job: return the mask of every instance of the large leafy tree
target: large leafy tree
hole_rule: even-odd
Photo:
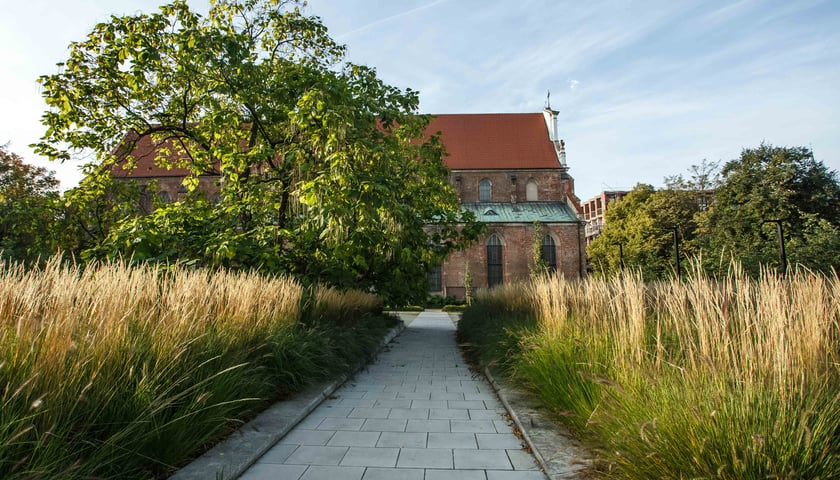
[[[728,258],[730,254],[739,259],[748,271],[756,273],[762,265],[778,265],[779,252],[775,225],[765,222],[769,220],[780,220],[784,228],[790,261],[825,270],[840,266],[840,255],[835,247],[840,243],[838,232],[840,225],[840,187],[836,173],[814,158],[812,151],[805,147],[776,147],[764,143],[757,148],[743,150],[739,159],[727,162],[722,170],[722,181],[715,193],[712,207],[700,217],[705,249]]]
[[[622,268],[620,252],[623,251],[623,268],[640,269],[646,279],[664,278],[675,270],[673,238],[675,227],[681,243],[681,257],[696,253],[695,236],[697,229],[695,217],[700,208],[696,191],[692,189],[672,187],[656,191],[652,185],[639,184],[623,198],[608,206],[605,215],[605,225],[601,234],[587,247],[587,253],[596,273],[613,274]]]
[[[98,160],[90,168],[89,189],[103,191],[115,168],[133,169],[137,143],[149,138],[157,146],[155,162],[162,167],[188,169],[184,184],[191,193],[186,201],[164,206],[146,217],[127,214],[113,225],[105,239],[87,251],[92,256],[130,254],[139,259],[195,261],[208,264],[265,268],[350,287],[371,287],[397,302],[424,293],[424,270],[474,234],[476,227],[471,218],[462,218],[456,196],[446,178],[442,144],[424,132],[430,118],[417,114],[418,94],[383,84],[372,69],[343,61],[344,48],[333,41],[318,18],[302,15],[295,0],[234,0],[213,2],[206,18],[192,11],[184,1],[177,0],[154,13],[112,18],[96,26],[85,40],[71,44],[69,57],[58,74],[40,78],[49,108],[43,119],[47,129],[37,151],[55,159],[65,159],[79,152],[92,151]],[[207,202],[197,187],[200,174],[218,175],[221,203]]]
[[[58,216],[59,197],[58,188],[59,183],[52,173],[46,169],[26,164],[21,157],[10,151],[4,146],[0,146],[0,255],[5,258],[28,263],[36,262],[39,258],[44,259],[56,250],[56,239],[51,229]]]
[[[125,220],[147,213],[141,202],[139,186],[134,183],[119,181],[107,175],[87,175],[78,186],[65,192],[60,203],[60,214],[53,229],[53,233],[59,246],[66,255],[79,259],[92,259],[110,237],[116,226],[125,227]]]

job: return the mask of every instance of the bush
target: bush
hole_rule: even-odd
[[[438,309],[444,307],[448,305],[463,305],[465,302],[457,300],[454,296],[447,296],[445,297],[437,295],[429,295],[426,300],[425,305],[426,308]]]
[[[442,311],[445,312],[462,312],[468,307],[465,305],[450,305],[452,304],[443,306]]]

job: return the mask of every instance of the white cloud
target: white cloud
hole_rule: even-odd
[[[349,60],[374,67],[386,83],[420,90],[423,113],[539,111],[543,108],[546,90],[552,91],[551,106],[560,111],[561,131],[567,143],[569,161],[581,197],[596,193],[602,184],[631,187],[638,181],[658,184],[664,175],[678,173],[701,159],[732,158],[763,139],[775,144],[812,145],[830,168],[840,168],[840,141],[835,134],[840,127],[840,34],[835,27],[840,21],[840,4],[822,0],[797,1],[745,0],[732,4],[720,1],[618,0],[519,0],[515,1],[447,0],[317,0],[306,10],[321,17],[339,41],[347,42]],[[50,40],[48,35],[21,44],[20,37],[2,42],[14,50],[8,55],[18,71],[40,64],[25,80],[32,86],[37,73],[48,73],[59,57],[43,59],[43,52],[66,48],[67,38],[40,47],[33,41]],[[40,131],[39,112],[8,100],[26,97],[29,92],[7,88],[6,103],[19,111],[0,130],[17,147],[36,140],[38,135],[12,135],[11,127]],[[117,8],[105,0],[91,0],[107,5],[81,13],[57,31],[85,32],[96,19],[131,2],[151,4],[154,0],[121,0]],[[46,31],[25,23],[36,18],[21,6],[8,21],[27,25],[5,32]],[[207,0],[188,0],[200,8]]]

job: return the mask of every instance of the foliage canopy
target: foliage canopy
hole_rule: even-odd
[[[383,84],[373,69],[344,61],[345,47],[333,42],[319,18],[303,15],[296,0],[236,0],[213,2],[206,18],[192,11],[184,0],[175,0],[155,13],[118,17],[97,25],[85,40],[71,44],[70,55],[59,73],[40,78],[49,110],[42,118],[47,130],[36,151],[55,159],[65,159],[82,151],[93,151],[97,160],[88,167],[88,190],[102,190],[114,172],[135,168],[137,143],[149,138],[156,146],[155,163],[161,167],[187,169],[183,184],[190,195],[182,202],[161,206],[149,215],[124,214],[86,254],[90,258],[132,254],[137,260],[182,261],[292,273],[305,280],[324,281],[344,287],[372,288],[397,303],[424,295],[425,269],[476,234],[478,227],[470,216],[463,216],[441,159],[444,149],[435,136],[424,133],[430,117],[417,115],[418,93]],[[198,186],[201,175],[217,179],[220,202],[210,202]]]
[[[656,278],[666,276],[675,269],[673,239],[675,226],[682,244],[681,253],[696,253],[693,245],[696,229],[694,217],[700,210],[691,191],[675,188],[656,190],[651,185],[639,184],[623,198],[608,206],[605,215],[605,226],[600,236],[589,245],[587,252],[597,273],[615,274],[623,268],[619,252],[623,252],[623,265],[629,268],[640,268],[645,278]]]
[[[50,170],[25,164],[21,157],[10,151],[4,146],[0,146],[0,252],[4,258],[31,263],[41,258],[46,259],[55,247],[55,239],[51,231],[56,219],[59,195],[58,190],[58,181]]]
[[[814,158],[810,149],[803,147],[777,147],[764,143],[757,148],[743,150],[739,158],[727,162],[718,173],[716,164],[706,162],[692,167],[688,180],[679,175],[666,178],[666,189],[656,190],[651,185],[638,185],[626,197],[610,207],[605,214],[606,224],[600,236],[587,249],[595,270],[610,274],[619,270],[619,243],[623,245],[625,266],[641,269],[646,278],[660,278],[669,274],[674,266],[672,231],[677,226],[681,241],[681,253],[687,256],[701,254],[707,271],[716,271],[727,267],[731,258],[737,258],[748,273],[758,274],[762,266],[777,267],[779,260],[779,246],[775,226],[767,220],[781,220],[785,235],[787,255],[790,262],[826,272],[840,267],[840,188],[836,173]]]
[[[775,227],[766,220],[781,220],[788,243],[788,255],[791,261],[822,270],[840,267],[840,251],[829,246],[840,242],[840,186],[836,173],[814,158],[812,150],[805,147],[776,147],[763,143],[757,148],[743,150],[739,159],[726,162],[721,173],[721,185],[715,190],[714,204],[699,220],[704,233],[705,247],[712,252],[730,253],[740,260],[748,271],[757,273],[761,265],[777,265],[779,247]]]

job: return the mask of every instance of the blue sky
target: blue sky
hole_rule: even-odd
[[[387,83],[419,90],[423,113],[538,112],[543,108],[547,90],[551,91],[551,107],[559,111],[560,135],[566,140],[569,171],[575,177],[578,196],[585,199],[604,189],[630,188],[639,181],[661,186],[663,176],[681,173],[702,160],[729,160],[764,141],[775,145],[812,146],[816,158],[837,171],[840,165],[840,1],[743,1],[737,2],[659,1],[443,0],[396,1],[362,0],[312,0],[306,10],[321,17],[335,39],[348,45],[348,60],[374,67]],[[26,145],[37,140],[43,130],[38,121],[44,108],[35,78],[55,71],[55,63],[64,59],[68,42],[83,37],[95,23],[111,15],[149,11],[161,2],[124,0],[26,1],[0,0],[0,42],[6,53],[0,76],[0,141],[34,164],[37,160]],[[66,188],[78,180],[74,165],[53,165]],[[200,10],[206,8],[205,0],[189,2]]]

